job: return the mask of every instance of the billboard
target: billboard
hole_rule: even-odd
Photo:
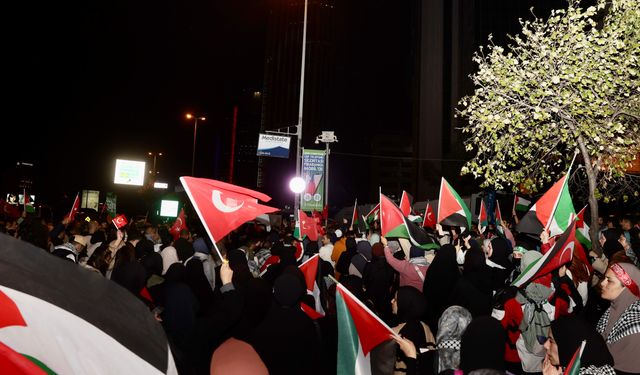
[[[115,171],[114,182],[116,184],[133,185],[140,186],[144,185],[145,169],[146,162],[117,159]]]
[[[305,211],[311,211],[313,210],[322,211],[324,204],[325,166],[325,150],[318,150],[304,149],[302,156],[302,166],[301,177],[305,180],[306,186],[304,191],[301,195],[301,209]]]
[[[259,134],[259,138],[257,150],[257,156],[266,156],[282,158],[289,158],[289,153],[291,137],[287,136],[276,135],[270,134]]]
[[[167,217],[177,217],[178,215],[178,211],[179,201],[169,200],[161,200],[160,215],[160,216]]]
[[[99,206],[99,199],[100,193],[99,191],[91,190],[82,190],[81,208],[86,208],[93,209],[97,211]]]
[[[105,202],[107,214],[111,216],[111,217],[115,217],[116,216],[116,212],[117,198],[116,194],[112,192],[107,192]]]

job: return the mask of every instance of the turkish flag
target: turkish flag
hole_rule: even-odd
[[[224,182],[209,179],[190,177],[181,177],[180,180],[205,228],[214,243],[242,224],[263,214],[277,211],[279,209],[259,204],[258,200],[267,202],[272,198],[262,193]]]
[[[318,237],[317,225],[315,220],[307,215],[304,211],[300,210],[299,209],[300,236],[301,240],[305,235],[312,241],[317,241]]]
[[[428,201],[425,210],[425,212],[423,220],[423,227],[434,228],[436,224],[436,220],[433,208]]]
[[[80,207],[80,204],[79,193],[78,193],[75,198],[72,207],[68,216],[70,224],[71,223],[73,222],[78,211]]]
[[[187,229],[184,211],[184,208],[182,208],[178,216],[169,231],[172,235],[175,241],[179,238],[181,230],[186,229]]]
[[[114,225],[115,225],[117,229],[121,229],[122,227],[126,226],[128,222],[125,215],[121,214],[121,215],[116,216],[112,221]]]

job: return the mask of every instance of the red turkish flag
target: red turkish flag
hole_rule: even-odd
[[[122,227],[126,226],[128,222],[125,215],[121,214],[121,215],[116,216],[112,221],[114,225],[115,225],[117,229],[121,229]]]
[[[70,211],[69,216],[68,214],[69,222],[72,223],[73,222],[78,211],[80,207],[80,204],[79,193],[78,193],[75,198],[74,202]]]
[[[262,193],[228,183],[209,179],[190,177],[181,177],[180,180],[205,228],[214,243],[242,224],[263,214],[277,211],[279,209],[259,204],[258,200],[267,202],[272,198]]]
[[[184,211],[184,208],[182,208],[178,216],[169,231],[172,235],[175,241],[176,240],[177,240],[180,235],[181,230],[186,229],[187,229]]]
[[[423,220],[423,227],[434,228],[435,228],[436,222],[436,218],[434,213],[433,208],[430,204],[431,203],[427,203]]]
[[[317,225],[315,220],[307,215],[303,210],[299,210],[300,234],[299,232],[300,239],[304,238],[305,234],[311,241],[317,241],[318,237]]]

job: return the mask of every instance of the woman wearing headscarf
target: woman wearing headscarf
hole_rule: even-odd
[[[478,318],[474,318],[467,327],[461,338],[460,361],[460,368],[465,374],[475,370],[485,369],[489,369],[501,371],[505,371],[504,354],[505,347],[504,345],[506,337],[505,332],[499,321],[489,316],[483,316]]]
[[[580,349],[583,339],[587,342],[581,356],[579,374],[612,375],[616,373],[613,367],[614,361],[603,339],[590,324],[580,318],[571,316],[563,316],[553,321],[550,326],[547,340],[544,345],[546,353],[542,368],[543,375],[559,375],[563,373],[562,368],[568,367],[576,351]]]
[[[387,241],[386,237],[381,237],[381,243],[385,246],[384,251],[386,260],[391,267],[399,273],[399,286],[411,286],[422,292],[423,287],[428,267],[426,260],[424,250],[418,247],[412,246],[409,252],[410,260],[402,260],[395,258],[394,254],[402,251],[398,242],[394,241]]]
[[[426,321],[432,330],[436,330],[438,320],[446,309],[451,305],[450,300],[452,292],[460,277],[460,273],[458,267],[456,259],[456,251],[452,244],[444,244],[436,253],[435,257],[430,265],[424,281],[423,292],[426,303]]]
[[[461,337],[472,319],[471,313],[466,309],[460,306],[451,306],[445,310],[439,320],[436,341],[436,345],[438,352],[437,360],[438,364],[437,373],[447,370],[454,370],[459,368],[460,360],[460,349]]]
[[[472,248],[466,252],[464,262],[464,267],[461,278],[459,279],[452,292],[451,303],[457,305],[464,307],[470,311],[473,317],[477,317],[491,314],[492,309],[491,268],[487,266],[484,252],[476,245],[472,245]]]
[[[610,265],[601,284],[601,295],[603,299],[611,301],[611,305],[601,318],[597,326],[597,330],[604,338],[615,362],[615,368],[618,373],[640,373],[640,361],[638,357],[640,352],[640,270],[631,263],[615,263]]]
[[[318,374],[321,370],[321,365],[319,360],[320,346],[314,323],[300,308],[300,302],[306,293],[306,287],[299,277],[291,273],[284,273],[275,280],[273,290],[273,302],[264,319],[256,329],[250,342],[265,363],[271,374]]]
[[[377,243],[372,246],[372,261],[366,265],[363,275],[363,282],[366,298],[372,302],[379,317],[384,321],[389,324],[391,320],[391,306],[389,302],[392,298],[392,287],[394,284],[395,272],[387,262],[384,256],[384,247],[381,243]]]
[[[394,299],[392,299],[392,312],[397,315],[399,324],[392,329],[401,336],[412,341],[417,348],[430,349],[435,349],[435,339],[430,329],[421,319],[425,312],[426,306],[424,298],[418,290],[410,286],[404,286],[399,288]],[[395,368],[395,374],[401,374],[406,372],[405,356],[398,352]],[[420,367],[426,369],[434,367],[426,361],[420,361]]]
[[[351,259],[351,263],[349,267],[349,275],[353,275],[362,278],[366,264],[371,261],[372,255],[372,247],[368,241],[359,241],[356,246],[356,253]]]
[[[509,258],[511,252],[511,248],[506,239],[500,237],[496,237],[488,242],[485,250],[487,257],[487,263],[492,269],[492,289],[495,291],[499,290],[507,284],[514,267]]]

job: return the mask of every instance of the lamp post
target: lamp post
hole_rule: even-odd
[[[192,115],[191,113],[187,113],[186,116],[187,119],[194,119],[194,129],[193,146],[192,159],[191,176],[194,176],[195,156],[196,144],[197,130],[198,120],[204,121],[207,119],[206,118],[202,116]]]
[[[163,153],[161,152],[148,152],[148,155],[153,157],[153,168],[149,173],[155,176],[158,172],[156,168],[157,162],[157,157],[159,156],[163,156]]]
[[[324,191],[325,197],[325,204],[328,210],[329,183],[329,166],[330,144],[333,143],[337,143],[339,139],[335,136],[334,131],[322,131],[322,133],[315,138],[315,144],[319,144],[320,142],[325,143],[326,149],[326,154],[325,158],[326,162],[325,171],[325,187]],[[325,227],[328,226],[328,214],[325,220]]]
[[[297,144],[296,151],[296,176],[300,176],[301,168],[302,148],[302,133],[303,115],[304,93],[305,70],[306,56],[306,45],[307,23],[308,0],[304,0],[304,11],[303,30],[301,60],[301,72],[300,87],[299,104],[298,123],[296,127]],[[298,220],[298,210],[300,206],[300,194],[295,194],[294,211],[294,217]]]

